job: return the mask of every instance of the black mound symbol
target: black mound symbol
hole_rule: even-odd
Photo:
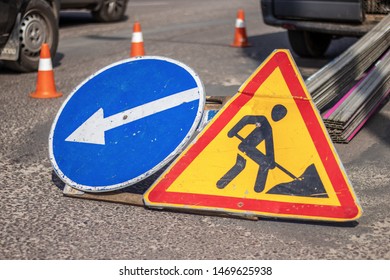
[[[271,188],[266,194],[275,194],[295,196],[312,197],[327,198],[328,196],[324,187],[317,171],[313,163],[307,167],[303,174],[299,178],[295,178],[293,181],[279,184]]]

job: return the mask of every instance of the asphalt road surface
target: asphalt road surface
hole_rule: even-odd
[[[64,197],[61,183],[53,172],[48,153],[48,135],[55,116],[67,96],[86,78],[103,67],[129,57],[133,21],[137,20],[141,23],[147,55],[165,56],[181,61],[194,69],[203,81],[207,95],[233,95],[238,88],[275,48],[289,48],[286,31],[263,25],[258,1],[207,1],[171,0],[152,1],[131,0],[126,21],[113,24],[94,23],[88,13],[71,11],[61,13],[59,50],[53,61],[57,88],[65,94],[62,98],[42,100],[29,98],[28,94],[35,89],[36,73],[19,74],[0,67],[0,259],[390,259],[390,207],[388,202],[390,193],[390,108],[389,103],[374,115],[349,145],[335,145],[363,210],[363,215],[357,222],[341,223],[300,222],[288,220],[263,219],[256,221],[155,210],[120,204]],[[325,58],[320,60],[295,58],[302,75],[308,77],[352,44],[357,39],[343,39],[333,42]],[[243,49],[229,47],[233,40],[235,19],[238,8],[246,10],[247,33],[252,47]]]

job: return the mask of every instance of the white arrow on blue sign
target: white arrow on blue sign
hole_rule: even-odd
[[[65,183],[80,190],[92,192],[112,191],[132,185],[144,179],[159,170],[183,149],[193,135],[202,117],[205,99],[203,86],[197,74],[187,66],[177,61],[161,57],[140,57],[126,60],[110,65],[87,79],[71,93],[60,109],[53,123],[49,138],[49,149],[51,162],[56,173]]]

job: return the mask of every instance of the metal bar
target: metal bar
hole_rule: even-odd
[[[372,63],[377,60],[390,45],[390,15],[388,15],[369,32],[347,50],[306,80],[307,87],[318,109],[321,110],[325,108],[339,96],[345,94],[358,77],[363,74]]]

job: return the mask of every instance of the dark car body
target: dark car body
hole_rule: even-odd
[[[4,46],[7,42],[15,26],[18,22],[17,16],[20,14],[24,14],[29,0],[0,0],[0,51]],[[54,15],[58,19],[60,4],[60,0],[44,0],[49,4],[52,9]]]
[[[49,43],[52,54],[55,54],[58,44],[58,19],[60,4],[60,0],[0,0],[0,60],[3,60],[6,65],[15,70],[25,72],[36,70],[39,62],[39,53],[42,43]]]
[[[22,1],[10,1],[0,0],[0,48],[5,45],[14,26],[17,15],[19,10],[20,10],[21,4]]]
[[[332,38],[343,36],[362,36],[380,21],[390,10],[390,0],[289,0],[260,0],[262,13],[264,22],[269,25],[282,27],[288,30],[289,40],[292,46],[293,50],[302,56],[314,57],[323,55]]]
[[[8,67],[17,71],[26,72],[37,70],[39,61],[39,54],[42,43],[49,43],[51,53],[54,57],[58,46],[59,30],[58,24],[59,20],[59,11],[62,9],[89,9],[96,20],[103,22],[119,21],[123,18],[127,7],[128,0],[28,0],[0,0],[0,59]]]

